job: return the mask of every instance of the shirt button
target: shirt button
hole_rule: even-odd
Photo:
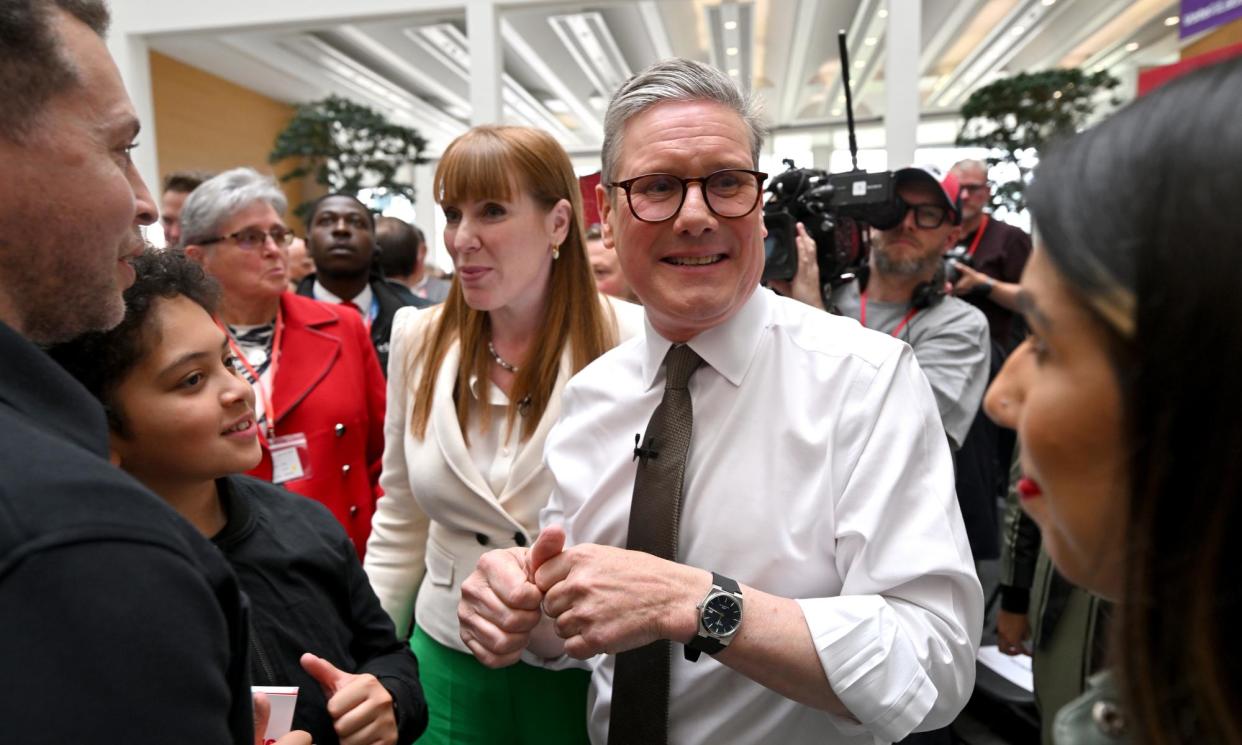
[[[1124,734],[1126,727],[1125,720],[1120,708],[1117,704],[1111,701],[1100,700],[1093,703],[1091,712],[1093,721],[1101,733],[1112,738],[1117,738]]]
[[[514,540],[518,547],[525,547],[527,543],[526,537],[520,532],[516,532],[514,535]]]
[[[351,468],[352,467],[348,464],[344,464],[341,469],[343,474],[347,474],[350,472]]]
[[[489,544],[489,537],[481,533],[476,533],[475,537],[477,542],[481,545],[485,546]]]
[[[337,438],[343,437],[345,433],[346,429],[345,425],[342,423],[337,423],[334,427],[334,432]]]
[[[350,517],[355,517],[358,512],[358,506],[354,505],[350,507],[349,512]]]

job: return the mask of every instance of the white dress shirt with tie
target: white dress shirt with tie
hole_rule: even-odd
[[[951,722],[970,696],[983,614],[983,598],[955,496],[952,460],[931,390],[907,344],[760,288],[731,319],[688,342],[706,362],[690,380],[694,420],[681,509],[678,561],[799,602],[829,683],[858,724],[793,702],[705,656],[696,663],[686,662],[675,644],[671,681],[669,741],[678,745],[764,743],[785,745],[888,742]],[[562,418],[548,436],[545,458],[557,485],[540,524],[563,523],[569,542],[625,546],[635,471],[634,436],[643,431],[664,390],[661,363],[670,344],[647,323],[646,332],[606,354],[575,376],[565,389]],[[592,743],[606,743],[614,657],[601,654],[589,661],[593,671],[589,718]]]

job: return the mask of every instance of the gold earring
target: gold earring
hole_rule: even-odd
[[[559,257],[559,246],[553,244],[552,253],[552,257],[555,262]]]

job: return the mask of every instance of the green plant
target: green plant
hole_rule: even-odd
[[[415,194],[412,183],[399,177],[404,166],[428,162],[421,156],[427,142],[416,130],[391,123],[381,114],[370,108],[336,96],[298,106],[291,121],[278,136],[268,161],[273,164],[289,159],[297,159],[298,165],[280,177],[281,182],[310,176],[328,191],[356,194],[362,189],[375,189],[380,194],[401,195],[413,202]],[[303,221],[308,220],[311,201],[296,206],[295,212]]]
[[[1074,68],[1025,73],[998,80],[973,92],[960,109],[964,122],[956,141],[959,146],[981,146],[989,149],[988,164],[1010,163],[1018,170],[1018,178],[999,185],[993,191],[993,207],[1021,211],[1025,208],[1024,191],[1039,153],[1047,143],[1082,130],[1101,110],[1100,106],[1107,92],[1117,87],[1120,81],[1105,71],[1090,73]],[[1117,105],[1117,99],[1109,97],[1106,102],[1109,107]]]

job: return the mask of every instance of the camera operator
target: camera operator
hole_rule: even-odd
[[[990,350],[987,321],[981,312],[955,297],[947,297],[942,257],[959,235],[960,216],[947,192],[931,173],[915,167],[895,172],[896,192],[906,209],[900,221],[890,230],[871,229],[871,251],[867,270],[832,293],[830,307],[834,312],[857,319],[866,327],[893,335],[909,343],[932,388],[950,446],[955,452],[961,447],[979,408],[989,374]],[[823,309],[815,243],[801,223],[797,226],[798,271],[791,282],[770,281],[774,290]]]
[[[1016,286],[1031,250],[1031,237],[1019,228],[991,218],[984,210],[992,195],[986,164],[978,160],[961,160],[950,169],[949,175],[957,180],[958,188],[957,200],[961,210],[961,232],[951,256],[958,257],[953,266],[958,274],[953,280],[953,293],[982,310],[987,319],[991,336],[1006,357],[1026,333],[1016,312]]]

